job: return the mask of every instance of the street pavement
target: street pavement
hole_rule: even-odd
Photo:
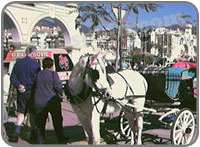
[[[87,145],[87,143],[84,138],[84,133],[80,123],[79,122],[69,103],[65,101],[62,104],[63,123],[65,136],[69,137],[69,140],[64,144],[73,145]],[[108,115],[101,118],[101,137],[103,138],[101,144],[114,144],[119,145],[130,144],[130,140],[125,140],[121,137],[119,127],[119,118],[116,116],[119,116],[119,113],[114,113],[112,120]],[[147,145],[158,144],[167,144],[167,145],[171,144],[170,137],[170,129],[162,129],[157,126],[157,122],[155,124],[147,125],[144,124],[144,129],[142,138],[143,142],[143,144]],[[45,144],[57,144],[57,142],[56,137],[54,133],[52,123],[50,118],[48,121],[47,119],[46,130],[46,137]],[[17,145],[26,145],[31,144],[31,142],[29,138],[30,134],[30,129],[29,125],[25,123],[22,128],[19,141],[18,141]],[[5,125],[6,134],[4,139],[6,143],[7,141],[8,143],[8,138],[10,134],[14,128],[14,123],[16,119],[16,117],[11,116],[13,117],[9,117],[8,121]],[[149,117],[153,120],[150,121],[156,122],[156,117]],[[14,145],[14,144],[9,143],[9,144]],[[196,135],[194,138],[197,137]]]

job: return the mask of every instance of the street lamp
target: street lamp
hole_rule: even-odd
[[[148,42],[150,38],[150,34],[151,30],[150,29],[146,30],[148,29],[141,29],[143,30],[139,29],[137,32],[138,35],[141,41],[141,45],[143,53],[143,63],[145,60],[144,59],[146,50],[148,45]]]
[[[80,26],[81,20],[82,20],[80,15],[79,14],[75,20],[75,29],[76,29]]]
[[[51,47],[50,43],[51,45],[52,37],[51,36],[47,36],[46,39],[45,39],[48,45],[48,49],[49,48]]]
[[[165,32],[164,35],[163,40],[164,38],[163,45],[163,65],[165,65],[165,57],[167,53],[168,39],[167,32]]]

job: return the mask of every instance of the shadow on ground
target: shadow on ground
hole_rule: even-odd
[[[64,135],[68,137],[69,137],[69,139],[66,143],[76,142],[79,141],[84,140],[84,134],[83,130],[81,126],[67,126],[65,127],[64,128]],[[32,144],[32,143],[30,139],[30,135],[31,131],[30,127],[26,126],[23,126],[21,129],[20,138],[28,143]],[[54,130],[46,130],[46,135],[45,144],[57,144],[57,140],[55,135]],[[5,130],[8,137],[8,139],[9,139],[11,135],[15,128],[15,124],[13,122],[9,122],[4,125],[5,126]]]
[[[103,118],[101,119],[105,122],[101,123],[101,136],[102,136],[104,141],[108,144],[116,144],[118,140],[117,137],[118,136],[113,135],[113,132],[117,132],[119,129],[118,118],[113,118],[115,119],[110,120],[107,118]],[[65,126],[64,129],[64,135],[68,137],[69,137],[69,140],[65,143],[70,143],[82,141],[85,139],[84,132],[81,126],[77,125],[75,126]],[[29,126],[24,125],[21,128],[20,138],[30,144],[32,144],[30,137],[31,130]],[[57,140],[55,135],[54,130],[46,130],[46,135],[45,144],[57,144]],[[8,140],[15,128],[15,124],[12,122],[8,122],[4,124],[6,133]]]
[[[100,132],[103,139],[106,144],[129,144],[130,142],[127,138],[123,137],[120,135],[119,122],[119,117],[115,117],[112,119],[110,119],[106,117],[102,117],[101,120],[101,130]],[[70,138],[69,139],[69,140],[64,143],[65,144],[69,143],[69,144],[81,141],[85,141],[83,140],[85,139],[84,132],[81,126],[77,125],[73,126],[65,126],[64,129],[64,135]],[[155,135],[144,133],[143,134],[142,139],[144,144],[166,144],[167,141],[162,141],[164,140]],[[30,135],[31,130],[30,127],[26,126],[21,127],[21,131],[20,138],[28,143],[28,144],[32,144],[32,143],[29,137]],[[57,144],[57,140],[55,135],[54,130],[46,130],[46,135],[45,144]],[[9,122],[4,125],[5,126],[5,130],[8,137],[8,139],[13,131],[14,131],[15,127],[14,123],[13,122]],[[150,126],[143,125],[145,126],[144,130],[150,129]],[[152,129],[152,127],[154,128],[156,126],[151,126]]]

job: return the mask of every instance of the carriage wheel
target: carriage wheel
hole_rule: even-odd
[[[120,114],[119,118],[120,130],[120,134],[122,138],[126,140],[130,140],[132,145],[133,143],[134,145],[135,139],[135,134],[131,129],[129,125],[128,120],[127,120],[123,111],[121,111]]]
[[[180,111],[176,117],[175,121],[173,123],[171,131],[171,138],[172,144],[179,145],[186,145],[190,144],[194,135],[195,125],[195,121],[193,113],[188,109],[184,109]]]

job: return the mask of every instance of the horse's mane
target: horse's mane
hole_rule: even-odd
[[[69,91],[68,95],[71,103],[77,102],[81,102],[87,98],[91,92],[91,88],[90,88],[84,83],[84,79],[85,67],[81,66],[81,62],[79,59],[79,62],[74,66],[69,79],[68,83],[70,86],[68,87]]]
[[[79,73],[80,75],[80,73],[83,69],[80,65],[80,60],[73,68],[71,73],[70,78],[76,78]]]

